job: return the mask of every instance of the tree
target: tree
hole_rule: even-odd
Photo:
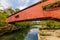
[[[16,12],[20,11],[20,9],[16,8],[15,11]]]
[[[11,8],[8,8],[4,11],[8,14],[11,15],[15,13],[15,11],[10,7]]]
[[[0,12],[0,26],[6,25],[5,24],[6,22],[7,14],[3,13],[5,12]]]

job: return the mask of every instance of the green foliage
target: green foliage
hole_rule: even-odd
[[[16,12],[20,11],[20,9],[16,8],[15,11]]]
[[[9,14],[7,14],[3,11],[1,12],[0,13],[0,26],[4,26],[8,23],[6,23],[6,19],[8,15]]]
[[[7,14],[11,15],[15,13],[15,12],[12,8],[8,8],[5,10]]]
[[[30,22],[19,22],[15,23],[15,26],[24,28],[25,27],[29,27],[30,26]]]
[[[0,36],[0,40],[24,40],[25,37],[30,29],[28,28],[24,29],[17,30],[17,31],[13,33],[14,32],[10,33],[5,34],[7,35]]]
[[[8,25],[6,21],[6,20],[8,16],[14,14],[17,10],[18,12],[18,9],[14,10],[12,8],[8,8],[4,10],[0,10],[0,26],[3,26]]]
[[[46,21],[42,21],[41,20],[40,25],[42,25],[42,27],[46,26],[46,28],[60,28],[60,22],[52,20],[44,20]]]

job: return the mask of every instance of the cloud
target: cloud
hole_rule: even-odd
[[[27,6],[27,4],[31,1],[29,0],[16,0],[19,2],[20,6]]]
[[[7,0],[8,2],[11,6],[11,7],[15,9],[16,8],[21,4],[16,0]]]
[[[0,0],[0,9],[3,9],[1,8],[5,9],[11,6],[7,1],[8,0]]]
[[[25,8],[38,2],[38,1],[42,1],[40,0],[17,0],[20,4],[20,6],[18,8],[21,10]]]
[[[1,10],[3,10],[3,7],[0,7]]]
[[[5,8],[5,9],[9,7],[11,7],[15,9],[15,8],[19,8],[21,10],[37,2],[41,0],[0,0],[0,6],[3,6],[1,7],[0,8],[1,9]]]
[[[18,8],[18,9],[22,10],[28,6],[20,6],[16,8]]]
[[[21,10],[27,7],[29,2],[31,1],[29,0],[17,0],[19,4],[20,5],[16,8],[19,8]]]

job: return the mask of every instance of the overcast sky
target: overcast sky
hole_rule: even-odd
[[[33,4],[41,0],[0,0],[0,9],[11,7],[15,9],[15,8],[24,9],[24,8]]]

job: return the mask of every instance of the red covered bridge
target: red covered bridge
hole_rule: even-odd
[[[19,21],[24,21],[28,20],[26,21],[31,20],[44,19],[48,18],[55,19],[60,19],[60,0],[42,0],[42,1],[32,5],[20,11],[15,14],[12,15],[8,17],[6,21],[9,23]]]

